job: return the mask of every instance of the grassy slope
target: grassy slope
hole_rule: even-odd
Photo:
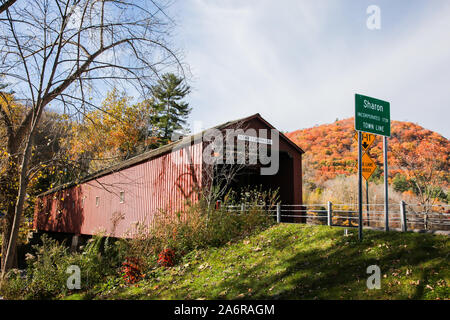
[[[179,266],[165,270],[161,268],[153,272],[154,279],[141,281],[138,285],[114,290],[95,297],[106,299],[299,299],[423,299],[450,298],[450,272],[448,264],[450,243],[448,237],[427,234],[367,231],[363,242],[359,244],[355,233],[347,237],[343,236],[343,229],[324,226],[294,225],[282,224],[271,228],[248,239],[217,248],[192,252]],[[366,286],[367,277],[366,268],[373,264],[379,265],[382,273],[381,290],[368,290]],[[69,298],[93,298],[88,296],[75,295]]]

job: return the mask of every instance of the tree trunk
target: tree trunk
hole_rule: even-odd
[[[6,254],[3,254],[4,263],[2,260],[2,268],[1,279],[3,279],[8,271],[13,267],[15,258],[17,257],[16,253],[16,249],[18,233],[20,226],[20,222],[23,210],[24,202],[26,194],[26,190],[28,183],[28,178],[27,174],[28,166],[31,154],[32,143],[34,132],[32,129],[26,142],[22,163],[20,169],[19,186],[17,200],[15,205],[11,228],[10,235],[7,247]]]
[[[6,173],[2,180],[0,184],[2,187],[1,191],[2,193],[2,197],[1,201],[5,204],[6,210],[6,214],[4,219],[4,223],[1,230],[2,234],[2,244],[1,249],[2,257],[0,266],[0,270],[3,270],[4,266],[5,258],[11,234],[13,224],[15,208],[16,198],[17,200],[18,189],[16,184],[18,163],[18,146],[12,142],[8,144],[7,150],[10,155],[14,155],[11,160],[7,168]],[[10,140],[14,140],[14,136],[7,138]],[[14,266],[17,264],[15,262]]]
[[[13,222],[14,212],[14,206],[8,206],[7,213],[5,217],[5,222],[3,226],[2,235],[2,243],[1,250],[2,254],[1,263],[1,270],[3,270],[5,262],[5,258],[11,234]],[[17,261],[13,261],[13,267],[17,267]]]

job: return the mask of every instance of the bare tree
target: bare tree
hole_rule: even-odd
[[[46,107],[53,103],[70,116],[80,117],[100,101],[103,92],[114,87],[145,97],[149,89],[161,73],[176,66],[182,71],[182,66],[178,58],[178,53],[172,51],[167,41],[173,21],[165,14],[167,3],[158,3],[153,0],[31,0],[18,2],[7,8],[0,18],[0,73],[14,88],[16,97],[30,108],[17,130],[8,130],[8,154],[18,156],[14,159],[19,168],[17,195],[14,206],[7,213],[8,219],[3,232],[2,261],[2,278],[11,267],[16,245],[17,236],[29,177],[29,166],[36,128]],[[2,111],[3,122],[7,127],[8,115]]]
[[[394,162],[405,175],[408,180],[413,186],[419,200],[420,209],[424,214],[424,226],[427,230],[428,219],[428,215],[432,209],[433,205],[438,201],[439,194],[442,186],[448,185],[449,179],[449,167],[450,146],[444,137],[440,143],[436,142],[430,142],[425,140],[418,143],[405,143],[392,148],[392,152],[394,155]],[[415,212],[414,206],[410,206],[409,209]]]
[[[214,205],[216,201],[222,199],[238,179],[240,175],[244,174],[244,168],[252,168],[257,171],[261,166],[266,164],[264,159],[267,154],[267,150],[266,145],[256,141],[247,141],[243,139],[251,137],[258,138],[258,134],[255,129],[251,129],[248,124],[238,121],[231,126],[221,130],[208,129],[204,135],[205,145],[203,157],[205,161],[204,167],[202,171],[202,175],[206,184],[200,191],[200,196],[208,208]]]
[[[450,152],[448,143],[440,144],[433,142],[423,141],[418,144],[403,144],[392,148],[395,163],[414,187],[421,205],[423,205],[426,212],[430,210],[431,206],[436,203],[440,186],[444,186],[448,183],[449,177],[449,166],[448,159]]]
[[[246,166],[242,164],[213,164],[204,166],[203,175],[208,184],[204,186],[204,188],[200,189],[200,195],[202,200],[205,201],[205,205],[209,208],[212,208],[216,201],[222,199],[233,183],[237,179],[239,174]]]
[[[18,0],[0,0],[0,14],[4,12]]]

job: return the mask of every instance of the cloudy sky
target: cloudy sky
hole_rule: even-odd
[[[177,22],[174,39],[184,52],[186,62],[190,65],[193,91],[188,99],[193,109],[191,123],[201,120],[203,128],[258,112],[281,131],[291,131],[350,117],[354,115],[354,94],[358,93],[389,101],[391,105],[391,119],[416,122],[449,138],[450,94],[450,1],[446,0],[370,0],[281,0],[178,0],[170,9]],[[366,12],[369,5],[377,5],[381,10],[381,30],[369,30],[365,24],[369,16]]]

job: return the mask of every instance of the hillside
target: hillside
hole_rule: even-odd
[[[430,234],[366,231],[364,241],[359,243],[356,232],[344,237],[342,228],[297,224],[280,224],[245,239],[219,247],[196,250],[186,255],[178,266],[166,269],[161,267],[152,270],[146,279],[135,285],[121,287],[95,288],[89,292],[73,294],[67,299],[446,299],[450,298],[448,260],[450,245],[448,236]],[[379,265],[381,272],[381,289],[368,290],[366,284],[368,276],[366,268],[371,265]]]
[[[288,133],[286,135],[306,152],[304,165],[307,177],[319,184],[338,175],[349,175],[356,174],[357,152],[357,144],[354,138],[354,117],[349,119],[339,120],[333,123],[317,126]],[[448,187],[449,179],[450,141],[437,133],[410,122],[392,121],[388,155],[389,159],[390,172],[389,177],[393,178],[398,173],[408,175],[399,164],[399,160],[394,152],[415,154],[420,159],[427,159],[431,157],[439,162],[437,169],[442,185]],[[369,153],[381,170],[377,170],[373,177],[379,179],[382,173],[383,157],[383,138],[378,136],[370,149]]]

